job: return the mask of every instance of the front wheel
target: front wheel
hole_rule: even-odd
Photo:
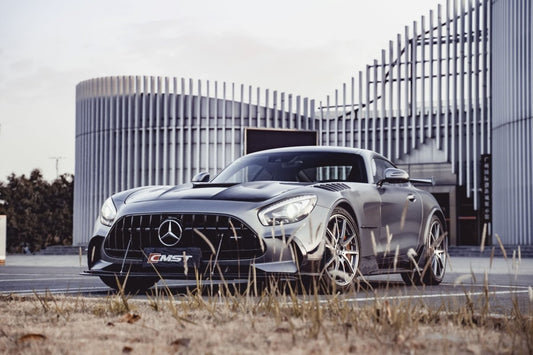
[[[337,206],[333,211],[328,221],[325,238],[325,251],[323,260],[322,275],[322,279],[333,289],[344,291],[348,290],[356,277],[360,259],[360,243],[359,232],[355,221],[351,215],[343,208]]]
[[[447,234],[440,218],[434,215],[431,219],[428,231],[424,243],[425,257],[421,258],[425,262],[410,273],[402,273],[402,277],[405,283],[411,285],[437,285],[441,283],[444,277],[446,268],[448,243],[447,238]]]

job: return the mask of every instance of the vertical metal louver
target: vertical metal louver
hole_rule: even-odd
[[[193,175],[201,171],[208,171],[213,175],[244,153],[244,131],[245,127],[315,130],[315,100],[269,90],[253,89],[242,85],[205,81],[206,82],[164,77],[117,76],[92,79],[79,83],[76,88],[76,156],[74,198],[74,244],[86,244],[101,204],[110,195],[118,191],[145,185],[178,184],[190,181]]]

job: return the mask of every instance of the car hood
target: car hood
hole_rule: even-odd
[[[262,181],[260,182],[251,182],[239,184],[211,184],[207,183],[197,184],[190,184],[175,186],[155,186],[139,189],[133,192],[126,198],[125,203],[130,203],[167,200],[178,200],[191,199],[204,200],[206,199],[257,202],[268,200],[292,190],[302,187],[302,183],[289,183]]]

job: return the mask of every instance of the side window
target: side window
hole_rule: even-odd
[[[377,182],[383,179],[385,175],[384,173],[386,169],[390,168],[394,168],[394,166],[386,160],[378,158],[374,158],[373,160],[372,167],[374,179],[374,182]]]

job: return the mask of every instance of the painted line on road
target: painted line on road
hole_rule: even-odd
[[[75,280],[88,279],[85,277],[63,277],[61,278],[56,277],[52,278],[48,278],[28,279],[8,279],[0,280],[0,283],[5,282],[19,282],[38,281],[46,281],[65,280]]]
[[[0,273],[0,277],[7,275],[10,276],[38,276],[51,275],[49,274],[38,273],[32,274],[14,274],[8,273],[4,274]],[[55,278],[59,276],[62,277],[72,276],[73,275],[80,276],[79,272],[74,274],[53,274]]]
[[[461,283],[457,285],[456,285],[452,283],[441,283],[440,286],[450,286],[455,288],[462,287],[460,286],[465,287],[469,286],[474,287],[484,287],[487,285],[482,284],[465,284]],[[531,286],[521,285],[495,285],[491,284],[486,286],[488,286],[489,290],[491,288],[521,288],[526,289]]]
[[[107,287],[85,287],[76,290],[60,288],[56,289],[14,290],[10,292],[2,292],[0,295],[30,295],[46,293],[55,294],[77,294],[81,295],[84,293],[94,291],[114,293],[114,291]],[[437,298],[460,297],[466,297],[465,293],[451,293],[449,294],[419,295],[385,296],[380,296],[353,298],[344,299],[343,301],[351,303],[364,302],[368,302],[378,300],[395,300],[414,299]],[[514,291],[508,290],[510,291],[497,291],[489,292],[489,296],[502,295],[508,294],[511,295],[528,293],[528,290],[520,290]],[[480,296],[485,295],[485,292],[467,292],[468,296]],[[321,299],[317,301],[322,304],[330,302],[328,300]],[[175,300],[178,304],[187,301]]]
[[[418,295],[387,296],[377,296],[365,298],[354,298],[344,299],[344,301],[349,302],[366,302],[376,300],[393,300],[412,299],[435,298],[459,297],[472,296],[476,296],[485,295],[484,290],[479,292],[468,292],[456,293],[440,294]],[[528,293],[528,290],[510,290],[508,291],[496,291],[488,292],[489,296],[495,295],[510,294],[515,294]],[[328,302],[328,300],[320,300],[319,303],[324,303]]]
[[[74,294],[79,293],[80,295],[85,292],[98,290],[99,291],[108,291],[113,292],[110,288],[104,286],[102,287],[87,287],[76,289],[56,288],[58,289],[42,289],[22,290],[2,291],[0,295],[22,295],[46,293],[57,294],[65,293],[66,294]]]

